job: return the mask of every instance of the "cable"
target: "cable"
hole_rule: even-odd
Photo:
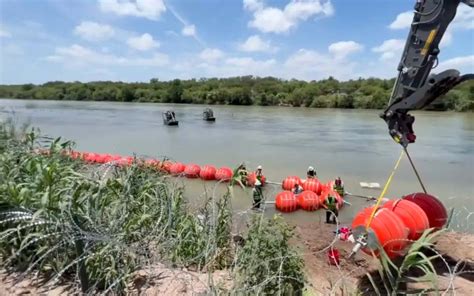
[[[407,156],[414,171],[423,190],[426,195],[427,193],[427,191],[425,187],[417,170],[410,156],[406,147],[404,147],[404,150]]]

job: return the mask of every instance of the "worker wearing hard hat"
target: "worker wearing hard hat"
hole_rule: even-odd
[[[341,197],[343,197],[345,193],[344,186],[344,184],[340,177],[338,177],[335,181],[333,188]]]
[[[256,179],[260,181],[262,184],[262,179],[263,175],[262,170],[262,166],[260,165],[258,165],[257,170],[255,172]],[[262,185],[261,183],[260,185]]]
[[[309,166],[307,172],[307,179],[311,179],[316,177],[316,173],[315,169],[311,166]]]
[[[261,181],[257,178],[257,179],[253,188],[253,209],[260,209],[260,206],[263,198],[263,194],[262,185]]]

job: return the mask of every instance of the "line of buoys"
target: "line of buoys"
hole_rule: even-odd
[[[295,186],[297,184],[301,186],[302,184],[302,183],[301,179],[297,176],[290,176],[286,178],[285,178],[282,183],[282,189],[285,190],[293,190],[293,189]]]
[[[222,167],[217,170],[215,175],[215,179],[219,181],[230,181],[231,177],[232,179],[233,172],[231,168],[227,167]]]
[[[216,176],[215,177],[217,169],[214,166],[210,165],[204,165],[201,169],[200,174],[200,178],[204,180],[215,180]]]
[[[320,195],[322,191],[322,187],[320,181],[316,178],[311,178],[305,180],[302,185],[303,189],[304,190],[308,190]]]
[[[200,166],[195,164],[187,164],[185,168],[184,173],[187,178],[198,178],[200,174],[200,170],[201,170]]]
[[[174,162],[170,167],[169,172],[174,175],[178,175],[183,173],[186,167],[183,163],[179,162]]]
[[[390,258],[394,258],[403,254],[403,250],[409,242],[419,239],[425,230],[432,228],[436,230],[440,229],[447,223],[447,211],[443,204],[435,197],[431,195],[423,193],[414,193],[405,196],[401,199],[388,201],[382,206],[378,208],[372,220],[370,220],[374,207],[366,208],[359,212],[355,217],[352,223],[353,234],[356,240],[361,237],[365,237],[366,242],[363,251],[369,254],[373,253],[379,255],[377,250],[382,247]]]
[[[320,201],[318,195],[314,192],[309,190],[305,190],[300,194],[298,195],[297,199],[299,207],[304,210],[309,211],[314,211],[318,209],[320,205]]]
[[[296,210],[298,206],[298,204],[296,196],[290,191],[283,191],[279,193],[278,193],[275,199],[275,204],[276,208],[282,212],[292,212]]]

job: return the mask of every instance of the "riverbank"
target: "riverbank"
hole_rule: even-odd
[[[0,85],[0,97],[9,98],[42,100],[81,101],[138,102],[185,103],[219,105],[242,105],[310,107],[321,108],[366,109],[380,109],[384,108],[390,95],[394,80],[378,79],[374,78],[345,81],[339,81],[331,77],[327,79],[318,81],[284,80],[272,77],[261,78],[252,76],[241,77],[182,80],[162,81],[151,79],[149,83],[100,82],[90,82],[86,83],[53,81],[38,85],[31,84],[15,85]],[[438,110],[473,111],[474,107],[471,89],[474,83],[470,81],[458,86],[443,98],[430,105],[429,109]]]

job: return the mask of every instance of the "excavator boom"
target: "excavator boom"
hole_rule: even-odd
[[[411,110],[422,109],[463,81],[474,78],[473,74],[462,75],[456,70],[447,70],[437,74],[430,74],[431,70],[438,65],[439,44],[446,30],[455,16],[457,8],[461,1],[474,8],[474,0],[417,0],[414,9],[414,15],[407,41],[398,67],[399,73],[392,91],[388,106],[380,116],[387,122],[390,134],[394,140],[406,148],[409,143],[414,143],[416,138],[413,129],[414,117],[407,113]]]

